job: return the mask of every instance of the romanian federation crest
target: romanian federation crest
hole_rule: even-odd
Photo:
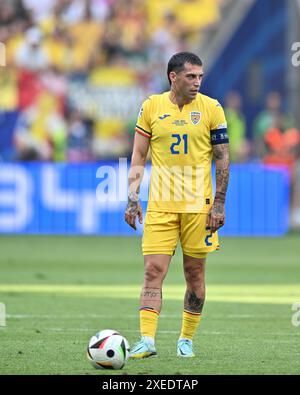
[[[191,122],[195,125],[196,125],[200,122],[201,118],[201,112],[190,112],[190,116]]]

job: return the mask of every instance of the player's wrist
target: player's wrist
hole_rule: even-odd
[[[225,204],[225,200],[226,196],[224,192],[216,192],[214,200],[214,204],[216,201],[216,203],[221,204]]]
[[[139,201],[139,197],[138,193],[132,191],[128,193],[128,203],[138,203]]]

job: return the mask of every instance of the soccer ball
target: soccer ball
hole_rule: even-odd
[[[129,355],[129,344],[126,338],[125,338],[118,332],[110,329],[106,329],[99,332],[94,335],[90,340],[87,349],[87,357],[91,364],[97,369],[122,369],[128,359]]]

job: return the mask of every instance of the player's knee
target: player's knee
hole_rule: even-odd
[[[164,268],[158,262],[149,260],[145,265],[145,270],[144,274],[145,280],[147,283],[150,283],[154,281],[162,281],[163,277],[164,279],[165,272]]]
[[[196,291],[197,289],[197,293],[198,293],[204,296],[205,294],[205,285],[204,278],[200,270],[199,271],[197,267],[191,267],[191,266],[185,268],[185,275],[186,281],[190,288]]]

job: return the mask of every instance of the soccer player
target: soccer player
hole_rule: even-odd
[[[125,221],[136,230],[136,218],[142,224],[143,217],[139,197],[139,192],[147,156],[150,146],[152,164],[149,196],[142,245],[144,260],[144,281],[140,298],[140,324],[141,340],[133,346],[130,352],[130,358],[143,358],[156,355],[155,338],[158,320],[162,304],[162,285],[178,242],[180,238],[183,254],[183,263],[186,286],[181,331],[177,345],[177,355],[181,357],[194,357],[193,346],[193,339],[200,322],[205,299],[205,266],[207,253],[219,248],[217,230],[224,225],[225,217],[224,205],[229,177],[229,154],[226,121],[223,110],[218,101],[198,92],[203,78],[202,62],[197,55],[187,52],[174,54],[169,61],[167,73],[170,85],[170,91],[149,97],[143,104],[138,117],[129,176],[128,203],[125,214]],[[212,187],[211,173],[212,157],[216,165],[216,190],[213,198]]]

